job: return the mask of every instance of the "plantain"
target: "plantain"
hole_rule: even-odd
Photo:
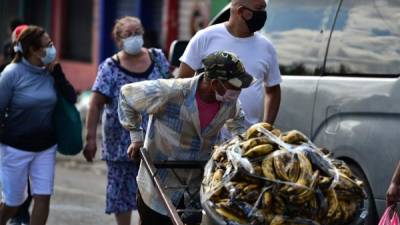
[[[233,186],[234,184],[235,189],[240,190],[242,190],[249,184],[245,182],[232,182]]]
[[[288,165],[287,164],[285,173],[286,172],[288,176],[288,180],[292,182],[296,182],[298,180],[300,173],[300,162],[297,154],[298,153],[294,154]]]
[[[289,144],[300,144],[308,141],[306,137],[299,131],[295,130],[291,130],[293,131],[289,131],[286,135],[284,135],[280,138],[285,142]]]
[[[218,169],[214,172],[212,182],[215,184],[217,184],[221,182],[222,180],[222,179],[224,172],[222,169]]]
[[[271,180],[275,180],[275,174],[274,167],[273,163],[274,159],[273,157],[267,157],[263,160],[262,165],[262,167],[263,175],[267,178]]]
[[[362,182],[357,180],[354,180],[350,178],[344,174],[339,172],[339,181],[336,187],[339,190],[343,193],[346,194],[346,192],[351,193],[358,197],[363,198],[365,197],[362,187]],[[339,196],[345,199],[346,199],[347,196]]]
[[[274,213],[279,215],[283,215],[285,211],[285,202],[281,196],[276,196],[273,201],[273,205],[272,209]]]
[[[260,132],[258,130],[259,127],[263,127],[263,128],[268,130],[269,131],[270,131],[274,128],[268,123],[258,123],[253,125],[246,131],[246,137],[245,137],[248,141],[251,137],[252,138],[256,137],[260,135]]]
[[[259,145],[252,148],[243,154],[244,157],[252,158],[257,157],[264,155],[266,155],[272,152],[273,152],[274,149],[272,145],[268,144],[261,144],[263,145]]]
[[[309,187],[310,185],[311,178],[313,173],[312,168],[312,166],[310,162],[306,156],[303,152],[299,152],[297,153],[299,160],[300,164],[300,172],[298,180],[297,179],[296,184],[297,186],[292,186],[286,191],[291,194],[299,194],[305,189],[303,188],[299,188],[298,186]]]
[[[313,198],[315,198],[315,188],[318,183],[319,179],[319,172],[320,171],[316,170],[313,175],[311,179],[310,186],[309,184],[308,188],[302,188],[303,190],[299,193],[296,195],[294,195],[290,196],[290,201],[296,203],[303,203],[309,201]]]
[[[269,211],[271,209],[272,205],[272,200],[273,202],[272,195],[270,192],[266,191],[265,191],[263,195],[263,203],[264,209],[267,209]]]
[[[353,218],[356,213],[358,206],[355,202],[345,201],[340,201],[339,205],[340,205],[343,215],[343,220],[347,222],[350,222]]]
[[[225,208],[221,207],[222,208],[217,207],[215,211],[226,219],[231,221],[238,222],[240,224],[244,224],[246,223],[246,219],[243,217],[241,217],[229,210]]]
[[[263,173],[261,165],[257,165],[253,166],[254,170],[254,174],[260,176],[262,176]]]
[[[268,138],[266,137],[256,137],[240,143],[240,146],[244,152],[245,152],[254,147],[260,145],[265,144],[269,144],[273,145],[275,143]]]
[[[285,170],[286,163],[288,163],[290,159],[288,159],[292,156],[291,153],[286,150],[278,150],[280,151],[276,151],[275,155],[272,157],[274,158],[273,162],[274,168],[276,175],[277,179],[281,180],[282,181],[288,181],[289,179],[288,175],[286,172],[286,168]]]
[[[332,188],[328,189],[324,193],[326,197],[328,202],[328,208],[327,217],[330,218],[334,217],[335,214],[339,207],[339,203],[335,190]]]
[[[243,190],[243,192],[247,194],[248,193],[254,190],[260,189],[258,188],[260,187],[256,184],[248,184]]]
[[[226,156],[225,150],[224,149],[220,147],[216,147],[213,152],[212,157],[213,160],[217,162],[221,162],[224,157],[225,156]]]
[[[274,129],[270,132],[276,136],[276,137],[280,137],[282,133],[280,129],[275,129],[277,128]]]
[[[284,217],[280,215],[276,215],[272,220],[270,223],[270,225],[284,225],[288,224],[284,218]]]

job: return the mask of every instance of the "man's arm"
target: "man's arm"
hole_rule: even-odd
[[[178,78],[184,78],[193,77],[195,73],[195,69],[194,71],[190,66],[183,62],[181,62],[178,73]]]
[[[142,113],[150,114],[154,114],[160,111],[168,101],[171,96],[175,96],[177,91],[181,89],[179,83],[174,79],[170,80],[160,80],[139,82],[125,85],[121,89],[118,107],[119,120],[123,127],[130,131],[131,143],[127,151],[129,157],[136,160],[139,156],[139,149],[143,146],[144,138],[143,130],[141,126],[142,118]]]
[[[151,114],[155,114],[163,109],[165,104],[169,101],[170,98],[177,95],[182,90],[182,86],[179,81],[174,79],[168,80],[161,79],[159,80],[146,81],[127,84],[121,87],[118,109],[119,119],[123,127],[130,131],[132,141],[143,141],[143,130],[141,127],[142,116],[141,118],[141,113]]]
[[[280,84],[270,87],[265,86],[264,110],[264,116],[263,121],[272,124],[274,124],[276,118],[279,110],[281,99],[281,93]]]

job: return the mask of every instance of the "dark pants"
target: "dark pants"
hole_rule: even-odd
[[[145,204],[143,200],[139,191],[137,191],[137,206],[138,212],[140,216],[140,225],[154,225],[158,224],[167,225],[173,225],[172,221],[171,221],[170,217],[160,214],[157,212],[153,210]]]
[[[138,212],[140,216],[140,221],[139,225],[153,225],[157,224],[168,225],[173,225],[173,223],[169,216],[166,216],[159,213],[153,210],[145,204],[143,200],[139,191],[137,191],[137,206]],[[201,214],[189,216],[180,215],[182,220],[183,220],[184,224],[191,225],[196,225],[200,224],[201,220]],[[179,209],[185,209],[184,199],[182,198],[176,208]]]

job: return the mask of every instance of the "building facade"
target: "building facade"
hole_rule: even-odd
[[[29,24],[43,26],[52,38],[57,49],[58,58],[68,78],[78,91],[90,89],[95,79],[98,65],[106,58],[114,54],[117,50],[111,38],[111,31],[116,19],[125,16],[135,16],[140,18],[145,29],[146,46],[163,48],[166,53],[172,41],[179,39],[189,40],[200,28],[206,27],[211,16],[226,4],[227,0],[97,0],[0,0],[0,29],[4,31],[8,29],[8,23],[13,18],[18,18]],[[11,36],[8,32],[0,32],[0,44],[5,41]]]

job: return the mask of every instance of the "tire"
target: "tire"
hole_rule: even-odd
[[[366,219],[365,225],[374,225],[378,224],[378,216],[374,199],[370,185],[365,175],[361,169],[357,165],[350,163],[348,163],[348,165],[354,174],[364,182],[366,194],[368,199],[363,202],[367,206],[368,210],[368,215]]]

